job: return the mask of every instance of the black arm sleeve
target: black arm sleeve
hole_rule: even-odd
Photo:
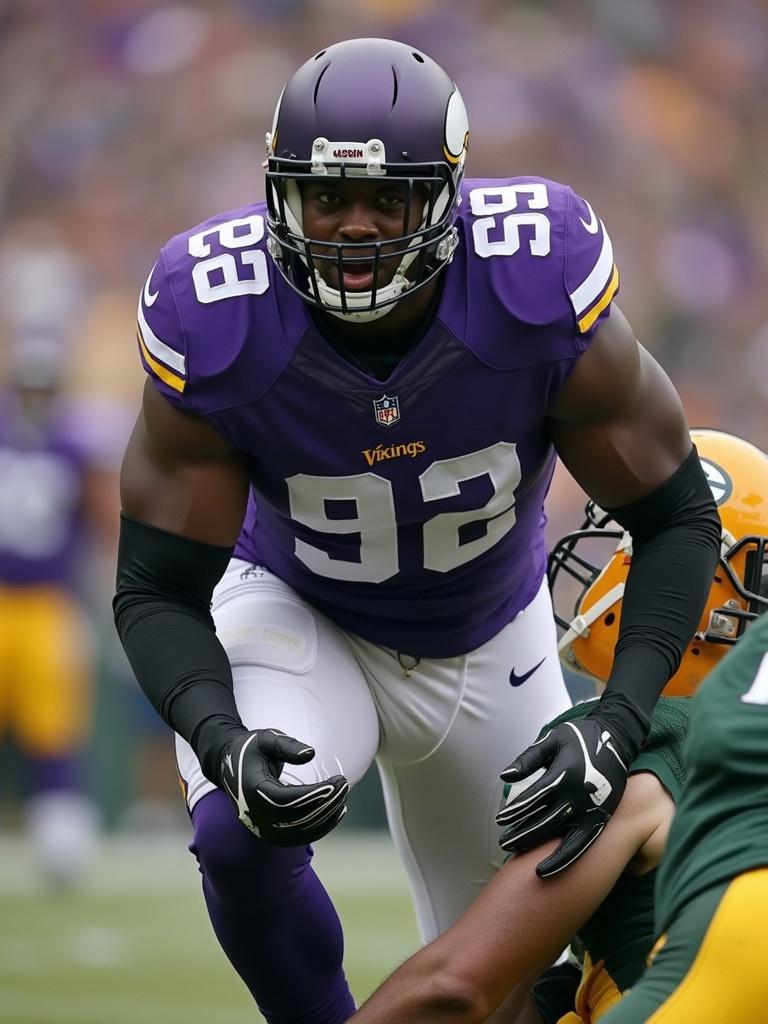
[[[629,505],[605,510],[632,535],[633,554],[625,588],[619,634],[611,673],[596,713],[606,720],[613,719],[634,748],[627,751],[633,757],[644,741],[655,704],[666,682],[675,673],[698,624],[711,587],[719,558],[722,526],[711,491],[695,447],[675,473],[652,493]]]
[[[122,514],[118,555],[116,594],[113,603],[117,631],[140,686],[163,719],[193,746],[206,777],[215,782],[221,748],[232,733],[244,729],[234,702],[231,670],[226,654],[216,636],[210,609],[211,594],[227,565],[233,549],[193,541]]]

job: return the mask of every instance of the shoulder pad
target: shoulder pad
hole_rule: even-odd
[[[166,397],[190,411],[203,413],[255,399],[265,390],[289,358],[284,343],[284,326],[273,295],[277,282],[265,245],[264,204],[219,214],[170,240],[163,248],[142,290],[138,307],[138,340],[142,361],[153,382]],[[259,345],[254,333],[258,321],[258,336],[268,339],[269,344]]]
[[[568,320],[577,336],[592,333],[602,317],[607,316],[610,304],[618,289],[618,277],[609,236],[589,204],[574,193],[570,187],[544,178],[519,177],[503,179],[472,179],[464,182],[460,217],[471,266],[477,267],[479,276],[486,278],[494,296],[516,320],[535,326]]]

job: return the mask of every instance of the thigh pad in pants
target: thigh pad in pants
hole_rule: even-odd
[[[376,710],[364,676],[342,631],[300,598],[292,589],[266,570],[234,559],[214,593],[213,614],[217,632],[231,662],[236,705],[246,728],[277,728],[313,746],[317,756],[305,766],[286,766],[281,778],[287,782],[313,782],[340,772],[353,784],[361,778],[374,758],[380,737]],[[178,763],[190,808],[206,793],[216,787],[204,777],[189,743],[177,736],[176,746]]]

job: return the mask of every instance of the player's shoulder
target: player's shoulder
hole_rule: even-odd
[[[463,182],[459,218],[472,281],[484,279],[493,296],[519,321],[537,326],[570,319],[580,335],[592,332],[618,290],[618,275],[610,236],[594,208],[568,185],[535,175],[503,178],[471,178]]]
[[[276,291],[287,290],[266,251],[265,204],[261,203],[218,213],[171,238],[161,249],[141,291],[138,306],[138,345],[143,365],[155,384],[166,397],[192,411],[203,413],[253,400],[265,388],[288,359],[285,341],[297,305],[288,294],[278,305]]]

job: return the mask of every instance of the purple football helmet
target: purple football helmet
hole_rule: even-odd
[[[316,54],[291,77],[278,100],[271,131],[267,135],[267,187],[269,251],[287,282],[307,300],[327,312],[350,321],[368,321],[386,314],[398,300],[430,282],[450,261],[459,237],[454,225],[468,142],[468,118],[460,93],[445,71],[428,56],[399,41],[363,37],[338,43]],[[401,237],[383,242],[331,243],[307,237],[303,227],[301,184],[324,175],[406,184],[407,192]],[[345,289],[342,266],[373,265],[373,288],[363,291]],[[425,199],[423,218],[415,231],[409,229],[411,199],[416,185]],[[377,286],[380,261],[399,259],[398,267],[389,283]],[[320,271],[323,264],[336,264],[340,286],[331,288]]]

